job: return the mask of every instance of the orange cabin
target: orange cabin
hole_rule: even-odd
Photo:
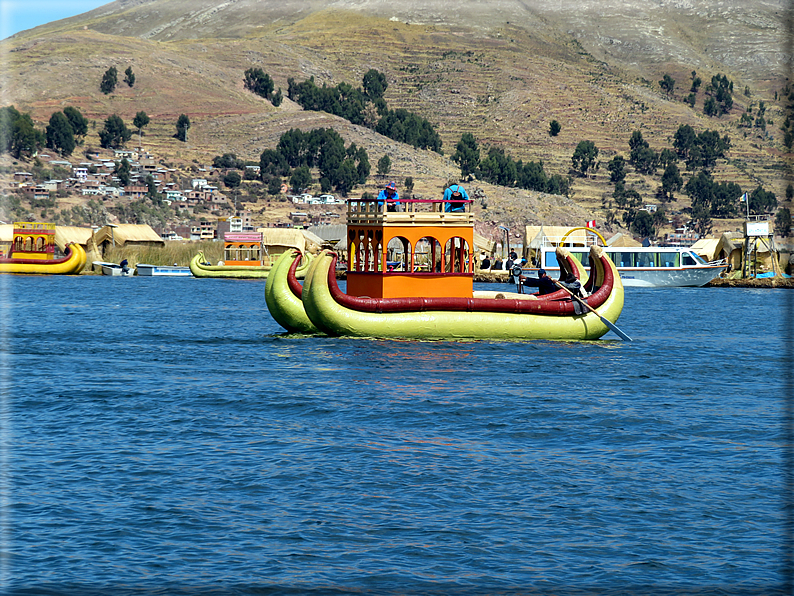
[[[10,258],[27,259],[50,260],[55,258],[55,224],[34,222],[15,222],[13,226],[13,239]]]
[[[347,239],[349,259],[347,277],[347,293],[356,296],[367,296],[373,298],[420,297],[471,297],[473,292],[473,216],[468,202],[462,212],[444,212],[444,200],[409,199],[379,201],[375,199],[348,199]]]
[[[262,232],[252,232],[234,233],[228,232],[224,234],[224,264],[228,266],[260,266],[263,264],[262,259]]]

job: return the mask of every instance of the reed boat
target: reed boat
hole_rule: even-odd
[[[433,204],[429,212],[420,210],[408,200],[405,212],[389,212],[386,205],[366,204],[367,199],[357,199],[348,203],[348,232],[350,263],[347,280],[347,293],[341,291],[336,280],[337,253],[325,250],[319,254],[309,268],[302,289],[294,274],[299,251],[283,256],[272,272],[266,287],[266,301],[273,318],[288,331],[314,332],[311,326],[328,335],[429,340],[485,339],[508,340],[554,339],[559,340],[591,340],[600,338],[613,327],[623,308],[623,287],[615,267],[601,247],[592,247],[589,278],[578,260],[571,257],[566,249],[560,247],[559,258],[563,269],[581,279],[591,295],[585,299],[586,310],[577,308],[569,293],[563,289],[545,296],[503,292],[474,292],[473,281],[473,219],[469,213],[450,213]]]
[[[79,244],[71,243],[67,247],[65,256],[59,259],[52,259],[46,260],[8,257],[0,259],[0,273],[31,274],[56,274],[67,275],[80,274],[87,261],[87,256],[84,249]]]
[[[270,265],[212,265],[207,262],[202,250],[198,254],[191,259],[189,266],[192,273],[195,277],[206,278],[224,278],[257,279],[266,279],[274,266]],[[311,254],[307,253],[296,273],[300,279],[304,277],[312,258]]]
[[[291,332],[310,334],[320,333],[319,329],[308,318],[301,299],[302,287],[297,278],[297,269],[301,259],[301,251],[294,249],[282,254],[276,262],[267,279],[265,291],[266,304],[272,316],[282,327]]]
[[[55,224],[32,222],[14,222],[14,236],[9,256],[3,256],[0,252],[0,273],[31,274],[80,274],[87,261],[87,254],[80,244],[70,243],[66,246],[66,254],[61,258],[54,258],[55,244]]]

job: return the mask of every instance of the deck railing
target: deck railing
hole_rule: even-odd
[[[387,200],[353,198],[348,200],[347,214],[348,224],[361,225],[383,224],[418,225],[473,225],[474,217],[471,211],[471,201],[446,201],[442,199],[423,199],[419,198],[405,199],[385,199]],[[447,210],[448,206],[457,205],[463,204],[460,210]]]

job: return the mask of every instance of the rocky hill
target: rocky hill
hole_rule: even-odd
[[[509,219],[505,223],[560,223],[578,225],[585,219],[603,220],[602,200],[613,192],[604,165],[616,154],[628,155],[628,138],[637,129],[656,151],[670,146],[672,136],[681,123],[730,135],[733,145],[728,162],[721,162],[714,176],[751,190],[760,184],[784,198],[782,124],[785,116],[779,95],[785,83],[787,57],[783,1],[607,0],[544,2],[538,0],[458,1],[425,0],[396,3],[380,0],[118,0],[93,11],[27,31],[0,42],[4,76],[1,102],[31,113],[43,127],[52,112],[73,104],[98,123],[114,112],[129,122],[142,109],[153,119],[143,143],[174,162],[197,163],[228,151],[253,161],[287,129],[334,126],[346,139],[366,148],[373,164],[386,152],[393,159],[393,178],[413,176],[418,192],[435,193],[458,168],[448,159],[463,132],[473,132],[483,149],[498,146],[517,159],[543,161],[546,173],[568,175],[577,142],[591,139],[599,149],[600,169],[587,178],[574,177],[571,199],[485,185],[490,219]],[[416,150],[326,114],[306,112],[287,99],[279,108],[243,89],[243,72],[250,67],[262,67],[286,93],[288,77],[335,85],[343,81],[358,86],[364,73],[374,67],[388,76],[387,102],[391,108],[405,107],[431,120],[442,136],[445,156]],[[703,115],[704,91],[699,92],[694,110],[684,103],[694,70],[705,84],[721,72],[734,82],[734,107],[729,115],[717,119]],[[120,86],[109,96],[98,91],[102,73],[110,66],[135,69],[135,87]],[[764,100],[770,125],[765,131],[737,127],[741,114]],[[628,180],[651,203],[659,179],[630,173]],[[189,115],[193,124],[187,145],[172,138],[174,122],[181,112]],[[657,83],[667,73],[677,82],[673,95],[666,95]],[[552,118],[563,128],[556,138],[547,133]],[[717,222],[715,228],[734,229],[736,221]],[[685,196],[674,207],[687,205]]]

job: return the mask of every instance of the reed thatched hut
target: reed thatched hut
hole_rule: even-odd
[[[165,242],[149,225],[143,224],[118,224],[116,225],[106,225],[95,232],[93,236],[93,241],[103,255],[107,248],[112,246],[121,247],[147,247],[164,248]]]

